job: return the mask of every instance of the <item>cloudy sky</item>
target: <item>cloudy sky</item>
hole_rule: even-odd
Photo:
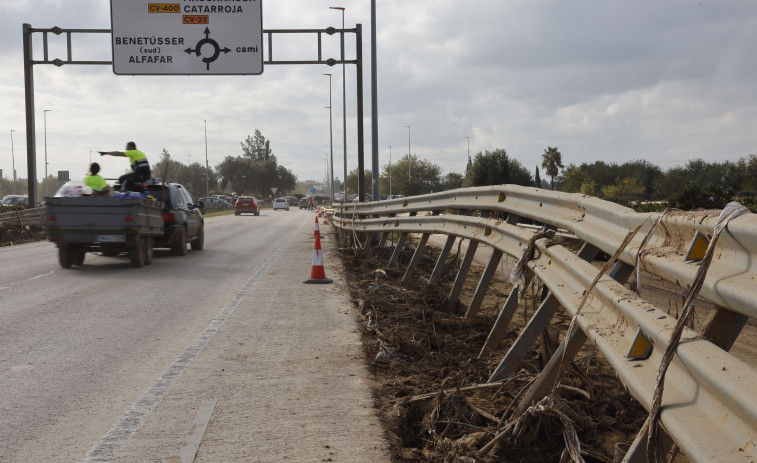
[[[619,163],[642,158],[667,169],[697,157],[712,161],[733,160],[757,151],[757,91],[757,4],[753,0],[705,1],[491,0],[377,0],[378,117],[380,165],[397,159],[408,152],[408,131],[412,153],[440,165],[445,173],[465,170],[469,136],[471,153],[502,148],[533,172],[546,146],[558,146],[566,165],[600,160]],[[216,166],[226,155],[241,155],[240,143],[257,128],[269,139],[280,163],[293,170],[301,180],[325,177],[324,157],[329,151],[329,79],[321,73],[333,72],[334,175],[343,177],[342,98],[341,66],[309,65],[267,66],[260,76],[116,76],[110,66],[68,66],[36,65],[34,73],[38,177],[44,174],[44,108],[51,111],[46,114],[48,171],[69,170],[73,179],[86,173],[91,151],[121,149],[131,139],[156,163],[164,147],[180,162],[205,162],[205,121],[209,163]],[[18,176],[27,176],[22,35],[22,26],[103,29],[111,28],[109,0],[0,0],[0,166],[5,177],[11,177],[11,129]],[[366,168],[371,166],[370,0],[264,0],[263,29],[315,29],[341,25],[341,13],[328,7],[343,6],[348,29],[358,23],[364,26]],[[73,36],[73,58],[83,60],[111,60],[110,34]],[[355,65],[347,65],[347,161],[350,171],[357,166]],[[316,58],[316,40],[309,38],[274,41],[275,59],[307,60]],[[105,176],[118,176],[127,167],[124,158],[101,158]],[[50,58],[66,58],[65,39],[50,34]],[[324,57],[338,57],[336,38],[324,38]],[[35,59],[42,59],[41,34],[34,34]],[[348,59],[354,58],[354,46],[348,46]]]

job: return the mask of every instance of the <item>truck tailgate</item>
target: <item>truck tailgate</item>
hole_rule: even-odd
[[[123,234],[160,235],[164,233],[163,210],[163,203],[155,200],[144,198],[86,197],[54,197],[46,199],[45,226],[49,233],[63,233],[72,232]]]

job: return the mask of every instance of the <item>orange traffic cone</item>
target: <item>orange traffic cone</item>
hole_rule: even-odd
[[[323,217],[323,221],[324,225],[328,225],[328,214],[324,211]]]
[[[313,239],[320,236],[318,218],[318,216],[316,216],[315,219],[314,231],[313,235],[311,239]]]
[[[323,263],[323,255],[320,243],[320,235],[318,234],[315,238],[315,244],[310,279],[304,281],[304,283],[313,284],[325,284],[332,283],[333,280],[326,278]]]

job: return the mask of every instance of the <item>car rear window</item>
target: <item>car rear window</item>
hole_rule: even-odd
[[[147,188],[151,196],[153,196],[156,200],[161,201],[168,203],[171,203],[171,189],[168,187],[163,188],[162,185],[151,185]],[[163,198],[165,194],[165,199]]]

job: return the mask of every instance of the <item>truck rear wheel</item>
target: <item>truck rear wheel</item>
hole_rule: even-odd
[[[74,251],[73,254],[73,265],[79,266],[83,265],[85,258],[85,252],[83,251]]]
[[[145,263],[145,243],[143,238],[139,238],[135,246],[129,250],[129,254],[131,262],[131,266],[137,268],[141,268]]]
[[[171,251],[173,255],[182,256],[186,255],[187,251],[187,241],[186,230],[182,227],[179,232],[179,236],[177,240],[171,245]]]
[[[204,225],[201,225],[200,228],[198,235],[196,239],[190,243],[192,251],[193,250],[202,250],[204,246]]]
[[[145,244],[145,265],[149,265],[152,263],[153,257],[153,238],[151,237],[145,237],[144,239],[143,237]]]
[[[58,252],[59,262],[62,268],[67,269],[71,267],[73,263],[74,259],[72,250],[66,247],[59,247]]]

